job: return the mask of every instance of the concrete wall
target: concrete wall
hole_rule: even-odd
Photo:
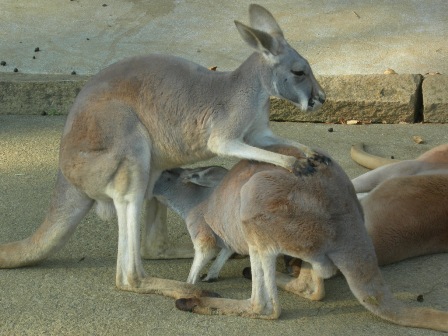
[[[272,98],[271,119],[278,121],[317,122],[342,123],[348,122],[371,123],[429,122],[440,123],[448,123],[448,76],[439,74],[426,76],[407,74],[390,74],[388,75],[351,75],[318,77],[319,81],[327,93],[327,100],[322,109],[312,113],[303,113],[290,103],[276,98]],[[67,114],[74,99],[89,77],[73,75],[38,75],[14,73],[12,74],[0,74],[0,114],[61,115]]]

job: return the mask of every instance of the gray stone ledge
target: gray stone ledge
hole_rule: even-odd
[[[363,75],[323,76],[318,79],[327,94],[327,100],[322,109],[316,112],[302,112],[292,104],[272,97],[271,114],[271,119],[279,121],[318,122],[336,123],[351,120],[358,120],[362,122],[385,123],[414,122],[421,118],[422,108],[422,82],[423,80],[424,122],[448,123],[448,108],[447,99],[448,81],[447,76],[439,75],[426,77],[424,81],[422,75],[403,74],[405,75]],[[12,73],[14,74],[0,74],[0,114],[47,114],[52,115],[67,114],[74,99],[89,77],[74,75],[44,75]]]
[[[39,114],[58,115],[66,115],[76,96],[89,77],[85,76],[69,75],[49,75],[17,74],[0,74],[0,114],[33,115]]]
[[[423,82],[422,90],[423,92],[423,104],[424,108],[423,113],[425,122],[440,123],[444,123],[448,122],[448,75],[432,75],[430,76],[426,76]]]
[[[272,111],[271,118],[277,120],[316,122],[343,122],[349,120],[358,120],[362,122],[385,123],[414,122],[419,112],[419,92],[422,80],[422,75],[350,75],[322,77],[318,78],[327,95],[327,101],[318,112],[302,113],[291,104],[277,99],[272,100]]]

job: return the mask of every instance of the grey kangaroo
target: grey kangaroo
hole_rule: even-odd
[[[367,309],[382,318],[401,325],[448,331],[448,313],[427,308],[409,307],[395,299],[383,280],[378,265],[373,245],[364,226],[362,209],[352,184],[341,168],[334,162],[330,165],[320,165],[316,174],[297,177],[280,167],[269,164],[242,160],[227,173],[225,169],[217,167],[166,170],[155,184],[154,196],[177,211],[185,220],[195,248],[195,256],[188,281],[194,284],[203,266],[212,258],[217,247],[223,247],[205,280],[215,277],[231,252],[250,255],[252,275],[252,294],[250,300],[236,300],[220,298],[187,298],[176,300],[176,306],[180,309],[202,314],[228,314],[256,318],[274,319],[279,317],[281,311],[277,293],[276,281],[284,289],[312,299],[322,297],[323,279],[332,276],[339,269],[345,277],[354,295]],[[278,273],[276,278],[276,259],[282,253],[305,261],[311,266],[306,276],[297,278]],[[277,146],[268,148],[275,152],[300,158],[305,155],[294,147]],[[313,293],[313,288],[317,289],[318,293]]]
[[[140,252],[147,258],[184,257],[184,251],[170,251],[165,224],[166,209],[152,197],[153,185],[163,170],[207,159],[217,155],[251,159],[279,165],[296,174],[310,174],[321,164],[328,164],[328,159],[304,146],[275,136],[269,127],[269,96],[275,96],[289,100],[304,111],[317,109],[325,100],[325,94],[316,80],[308,62],[287,43],[280,28],[271,14],[261,6],[251,4],[249,8],[250,26],[234,21],[242,39],[256,51],[233,72],[217,72],[180,58],[162,55],[154,55],[130,58],[111,65],[93,77],[80,92],[69,112],[60,145],[59,169],[53,197],[44,222],[32,236],[23,240],[0,245],[0,268],[12,268],[36,264],[54,253],[64,245],[87,212],[95,205],[100,216],[105,219],[117,215],[119,234],[116,279],[116,286],[123,290],[145,293],[156,293],[172,297],[201,296],[204,292],[186,283],[147,276],[143,268]],[[272,144],[295,144],[306,152],[306,159],[269,152],[260,148]],[[140,229],[139,216],[145,206],[146,210],[143,238],[144,244],[140,249]]]

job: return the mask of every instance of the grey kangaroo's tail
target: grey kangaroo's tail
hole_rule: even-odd
[[[79,191],[67,181],[60,171],[59,171],[49,210],[43,223],[30,237],[19,241],[2,244],[0,246],[0,268],[13,268],[31,265],[38,263],[57,251],[67,242],[77,226],[92,206],[93,202],[89,197]]]
[[[375,256],[372,254],[364,260],[351,260],[347,256],[343,257],[341,255],[332,257],[332,260],[344,275],[349,285],[352,292],[362,305],[374,314],[388,321],[404,326],[430,329],[448,332],[448,312],[440,311],[428,308],[419,308],[407,306],[394,298],[388,287],[383,281],[382,276],[378,267]]]

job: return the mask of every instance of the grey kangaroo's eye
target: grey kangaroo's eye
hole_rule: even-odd
[[[296,76],[304,76],[305,74],[305,72],[303,71],[297,71],[291,70],[291,73],[295,75]]]

